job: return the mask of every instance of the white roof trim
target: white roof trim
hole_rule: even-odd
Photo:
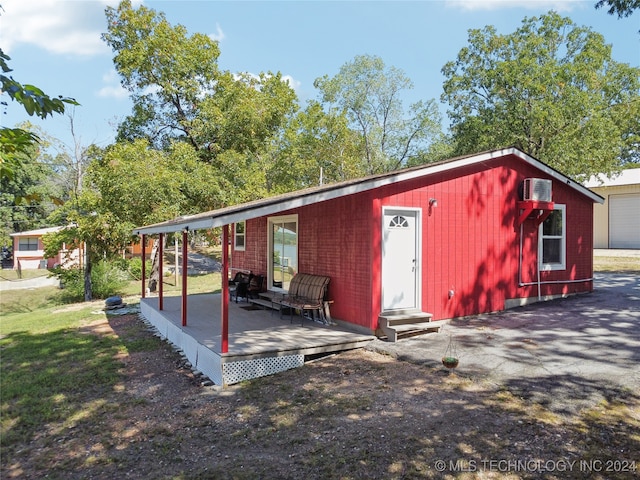
[[[59,227],[47,227],[28,231],[18,232],[10,234],[11,237],[24,236],[38,236],[59,231],[66,227],[57,226]]]
[[[610,177],[601,174],[596,176],[592,176],[584,185],[589,188],[594,188],[631,185],[640,184],[640,168],[634,169],[626,169]]]
[[[557,180],[570,186],[597,203],[603,203],[604,199],[583,186],[516,148],[512,147],[504,149],[482,153],[439,163],[431,164],[364,178],[299,191],[211,211],[183,217],[160,223],[136,228],[133,234],[148,234],[169,233],[184,230],[208,229],[258,217],[270,215],[287,210],[366,191],[392,184],[428,176],[462,167],[490,161],[509,155],[514,155]]]

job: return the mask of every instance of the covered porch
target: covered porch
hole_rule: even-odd
[[[281,316],[277,311],[260,309],[247,303],[228,302],[228,347],[225,354],[223,346],[222,294],[198,294],[186,296],[189,314],[184,326],[182,296],[164,297],[160,311],[158,297],[142,298],[140,303],[143,316],[158,330],[160,336],[182,350],[191,364],[218,385],[227,385],[303,366],[306,356],[342,351],[361,347],[373,340],[376,336],[356,332],[337,325],[327,326],[306,318],[302,323],[300,316],[294,316],[293,324],[288,314]]]

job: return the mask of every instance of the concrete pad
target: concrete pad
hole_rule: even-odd
[[[594,284],[594,292],[531,305],[502,312],[453,320],[437,334],[427,334],[401,340],[395,344],[380,340],[373,341],[368,348],[393,355],[400,359],[444,369],[441,360],[451,343],[459,359],[456,374],[492,384],[499,388],[506,387],[520,395],[548,405],[559,413],[568,413],[601,400],[639,394],[640,384],[640,277],[632,274],[597,274]]]

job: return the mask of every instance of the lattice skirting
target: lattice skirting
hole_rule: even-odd
[[[182,351],[184,355],[194,367],[217,385],[229,385],[251,379],[269,375],[299,367],[304,365],[304,355],[300,354],[224,362],[223,357],[199,342],[185,332],[178,326],[172,323],[161,314],[141,302],[141,314],[157,331],[160,337],[169,342]]]
[[[293,355],[261,358],[242,361],[232,362],[222,364],[223,372],[224,384],[232,384],[251,379],[269,375],[299,367],[304,365],[304,355],[298,354]]]

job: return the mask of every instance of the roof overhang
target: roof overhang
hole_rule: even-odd
[[[27,231],[11,233],[10,235],[11,237],[28,236],[40,236],[51,233],[57,232],[65,228],[61,226],[54,227],[48,227]]]
[[[167,221],[134,229],[133,234],[146,235],[191,230],[209,229],[264,216],[272,215],[283,211],[302,207],[329,200],[363,192],[384,186],[450,171],[467,166],[485,163],[510,155],[514,155],[557,180],[575,189],[595,202],[603,203],[604,199],[595,193],[552,168],[514,147],[502,149],[456,158],[442,162],[428,164],[388,173],[318,187],[314,187],[207,212],[180,217]]]

